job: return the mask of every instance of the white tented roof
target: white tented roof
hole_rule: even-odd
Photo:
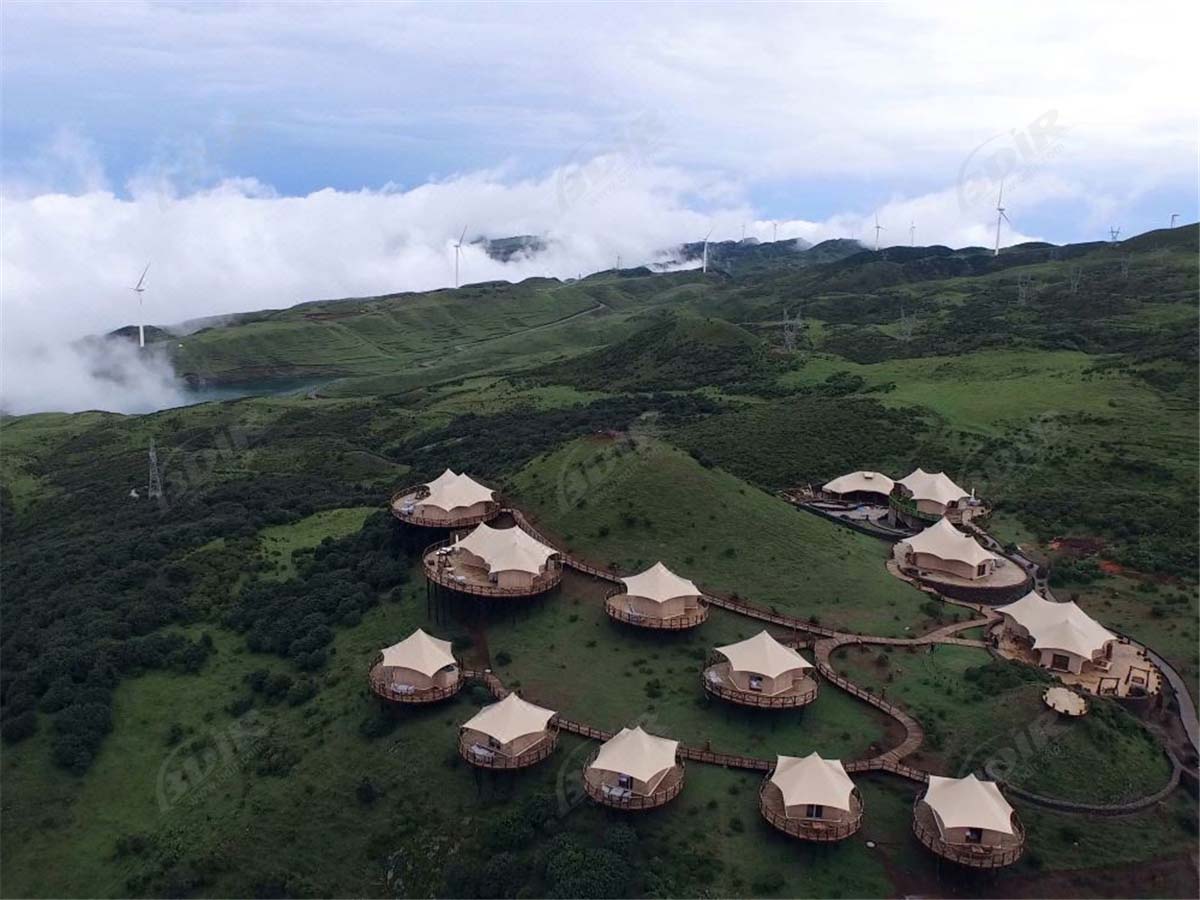
[[[913,552],[932,555],[944,560],[963,562],[973,566],[997,557],[979,544],[974,538],[959,531],[947,519],[943,518],[913,537],[903,539]]]
[[[648,734],[639,726],[633,729],[624,728],[612,738],[602,745],[597,756],[589,767],[627,775],[639,781],[648,782],[657,774],[675,765],[678,742]]]
[[[780,789],[785,806],[793,806],[799,804],[817,804],[847,811],[851,809],[851,795],[856,787],[847,774],[841,762],[835,759],[824,759],[815,752],[806,757],[778,756],[776,766],[770,781]]]
[[[658,603],[663,603],[674,598],[684,596],[703,596],[701,592],[694,583],[673,573],[660,561],[642,573],[626,578],[621,579],[625,586],[627,595],[645,598]]]
[[[728,659],[733,670],[756,673],[771,678],[775,678],[789,671],[811,668],[810,664],[795,650],[780,643],[764,629],[754,636],[740,642],[716,648],[716,651]]]
[[[513,570],[537,574],[542,570],[550,556],[558,551],[541,543],[519,528],[495,529],[482,522],[469,534],[456,542],[455,547],[464,548],[484,560],[490,572],[508,571]]]
[[[945,505],[951,502],[971,495],[955,483],[943,472],[928,473],[918,468],[897,482],[909,489],[914,499],[932,501]]]
[[[1014,834],[1011,820],[1013,809],[1005,799],[994,782],[981,781],[972,774],[960,779],[930,775],[928,788],[923,799],[938,816],[944,828],[978,828],[1009,834]]]
[[[543,731],[557,712],[537,706],[522,699],[514,691],[498,702],[487,706],[462,726],[483,733],[504,744],[523,736]]]
[[[456,474],[447,468],[442,474],[425,486],[430,490],[428,496],[419,501],[423,505],[429,505],[448,511],[460,507],[468,507],[480,502],[493,500],[494,492],[464,474]]]
[[[382,665],[386,667],[400,667],[410,669],[430,677],[445,666],[455,665],[456,661],[451,651],[451,642],[430,636],[422,630],[418,628],[412,635],[400,642],[384,649]]]
[[[823,486],[823,490],[830,493],[841,494],[856,492],[874,492],[887,495],[891,493],[895,482],[887,476],[877,472],[867,471],[856,471],[841,476],[828,482]]]
[[[1117,639],[1115,635],[1089,616],[1073,602],[1062,603],[1050,601],[1032,591],[1012,604],[996,608],[998,612],[1009,616],[1028,631],[1034,642],[1034,649],[1062,650],[1088,658],[1108,642]]]

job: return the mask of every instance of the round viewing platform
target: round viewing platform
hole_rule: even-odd
[[[543,737],[532,746],[515,755],[508,755],[493,747],[483,745],[470,738],[466,733],[460,733],[458,744],[459,753],[465,761],[475,767],[492,770],[514,770],[530,767],[548,758],[556,749],[558,741],[558,732],[555,728],[547,731]]]
[[[695,608],[681,614],[661,618],[644,614],[632,606],[629,595],[622,593],[615,593],[606,598],[605,609],[610,619],[641,628],[656,630],[684,630],[698,626],[708,619],[709,611],[708,605],[700,600]]]
[[[563,576],[563,567],[558,557],[553,557],[547,562],[545,570],[535,575],[519,573],[519,583],[503,586],[486,568],[469,564],[463,553],[453,551],[453,541],[447,540],[433,544],[423,552],[423,566],[426,578],[431,582],[447,589],[476,596],[492,598],[519,598],[536,596],[551,590],[560,584]]]
[[[760,787],[760,812],[766,821],[781,832],[798,839],[816,842],[833,842],[843,840],[860,830],[863,819],[863,805],[857,789],[851,795],[851,808],[848,812],[840,810],[830,810],[843,818],[800,818],[787,816],[781,790],[767,778]]]
[[[1014,815],[1013,820],[1014,833],[1010,835],[1000,835],[997,843],[950,843],[943,838],[931,808],[920,798],[914,806],[913,823],[914,834],[925,847],[938,856],[963,866],[978,869],[991,869],[1004,867],[1015,863],[1023,853],[1025,837],[1024,828]]]
[[[638,794],[629,789],[603,783],[601,770],[590,769],[590,761],[583,774],[583,784],[587,796],[597,803],[611,808],[625,810],[649,810],[663,806],[678,796],[684,786],[684,766],[682,761],[671,768],[650,794]]]
[[[390,504],[391,513],[398,520],[409,525],[431,528],[460,528],[473,526],[483,522],[488,522],[497,517],[502,509],[501,504],[493,499],[465,508],[458,508],[446,511],[435,508],[418,511],[419,503],[430,495],[430,488],[423,484],[402,489],[392,496]]]
[[[707,692],[732,703],[750,707],[778,709],[800,708],[813,702],[818,694],[818,682],[809,673],[794,681],[788,689],[778,693],[768,694],[761,691],[742,689],[731,678],[732,666],[728,661],[722,660],[710,664],[702,672],[702,683]]]
[[[370,690],[378,697],[388,702],[405,705],[417,705],[433,703],[452,697],[461,690],[465,682],[460,670],[455,672],[453,681],[447,684],[423,688],[407,684],[401,685],[390,681],[381,674],[381,664],[376,664],[370,671],[369,676]]]

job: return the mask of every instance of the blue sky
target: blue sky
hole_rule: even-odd
[[[465,226],[472,236],[541,233],[552,245],[547,254],[502,265],[473,250],[464,257],[465,280],[567,275],[653,258],[665,248],[712,233],[714,238],[855,237],[872,242],[877,216],[885,243],[930,243],[991,245],[1000,180],[1009,216],[1000,242],[1097,240],[1118,224],[1125,235],[1197,218],[1196,5],[1066,4],[517,4],[23,3],[1,6],[3,88],[0,246],[6,346],[106,330],[131,321],[130,281],[151,261],[146,315],[154,323],[337,296],[438,287],[453,281],[453,241]]]

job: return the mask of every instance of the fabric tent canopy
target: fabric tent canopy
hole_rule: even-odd
[[[671,572],[660,560],[642,573],[626,578],[621,579],[625,586],[627,595],[642,597],[658,603],[663,603],[674,598],[684,596],[703,596],[701,592],[694,583]]]
[[[944,560],[964,562],[973,566],[998,558],[979,544],[974,538],[959,531],[947,519],[943,518],[913,537],[903,539],[913,552],[932,555]]]
[[[964,490],[955,483],[943,472],[928,473],[918,468],[904,478],[899,479],[898,483],[908,488],[915,500],[927,500],[945,505],[953,501],[970,496],[969,492]]]
[[[998,612],[1009,616],[1028,631],[1034,642],[1034,649],[1054,649],[1063,650],[1080,656],[1089,657],[1107,643],[1116,639],[1116,635],[1109,631],[1089,616],[1073,602],[1062,603],[1050,601],[1032,591],[1012,604],[996,608]]]
[[[455,547],[465,549],[482,558],[491,572],[515,570],[538,574],[545,565],[550,556],[554,555],[557,551],[541,543],[519,528],[496,529],[482,522],[469,534],[456,542]]]
[[[785,806],[793,806],[799,804],[817,804],[847,811],[851,810],[851,796],[856,786],[847,774],[841,762],[835,759],[824,759],[815,752],[804,758],[778,755],[776,766],[770,781],[780,789]]]
[[[499,702],[486,706],[462,727],[478,731],[491,737],[503,744],[523,736],[545,730],[548,722],[556,715],[555,711],[546,709],[525,701],[514,692],[509,694]]]
[[[448,511],[460,507],[468,507],[480,502],[493,500],[494,492],[464,474],[455,474],[449,469],[425,486],[430,490],[428,496],[419,502]]]
[[[960,779],[930,775],[928,788],[923,799],[937,814],[944,828],[979,828],[1013,835],[1013,829],[1011,820],[1013,809],[1005,799],[994,782],[981,781],[972,774]]]
[[[383,667],[401,667],[413,670],[430,677],[443,668],[449,665],[456,665],[456,661],[451,651],[451,642],[430,636],[420,628],[411,635],[402,641],[383,650]]]
[[[838,477],[826,483],[823,488],[826,492],[840,494],[855,492],[874,492],[884,494],[890,494],[894,486],[893,480],[887,476],[877,472],[867,471],[856,471]]]
[[[742,671],[760,674],[773,679],[789,671],[811,668],[810,664],[794,649],[784,646],[764,629],[754,636],[740,642],[716,648],[716,651],[726,657],[735,671]]]
[[[659,773],[674,766],[676,762],[677,741],[650,735],[639,726],[633,729],[624,728],[615,736],[603,744],[595,760],[591,763],[590,768],[600,769],[630,776],[645,783]]]

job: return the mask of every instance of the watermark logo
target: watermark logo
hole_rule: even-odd
[[[636,419],[625,432],[611,434],[612,441],[604,444],[583,439],[574,442],[564,456],[557,473],[556,484],[556,497],[559,510],[565,512],[575,509],[590,494],[603,485],[617,484],[632,474],[639,462],[655,452],[661,431],[657,412],[646,412]]]
[[[1017,779],[1040,758],[1058,753],[1057,739],[1068,727],[1057,713],[1046,709],[1031,721],[1006,735],[999,735],[981,744],[966,756],[960,770],[960,777],[969,774],[999,782],[1008,782]]]
[[[196,439],[171,446],[164,452],[161,446],[151,445],[149,455],[149,497],[158,503],[160,511],[165,512],[193,492],[212,482],[218,469],[232,464],[254,446],[262,442],[266,432],[262,430],[252,430],[236,424],[218,431],[213,437],[211,446],[193,448]]]
[[[213,729],[200,737],[178,745],[169,753],[158,768],[155,783],[156,797],[160,814],[165,815],[181,805],[191,805],[237,775],[258,755],[270,730],[260,717],[252,711],[222,729]]]
[[[594,203],[630,181],[635,171],[649,164],[652,155],[661,144],[662,124],[656,113],[643,111],[623,123],[617,139],[608,144],[597,143],[581,145],[558,170],[556,185],[559,210],[564,214],[583,203]]]
[[[1063,149],[1063,139],[1068,129],[1059,122],[1059,110],[1051,109],[1044,112],[1024,127],[997,133],[973,149],[962,162],[957,179],[957,193],[960,211],[967,212],[985,203],[994,205],[1002,182],[1006,189],[1032,175],[1037,169],[1061,154]]]

